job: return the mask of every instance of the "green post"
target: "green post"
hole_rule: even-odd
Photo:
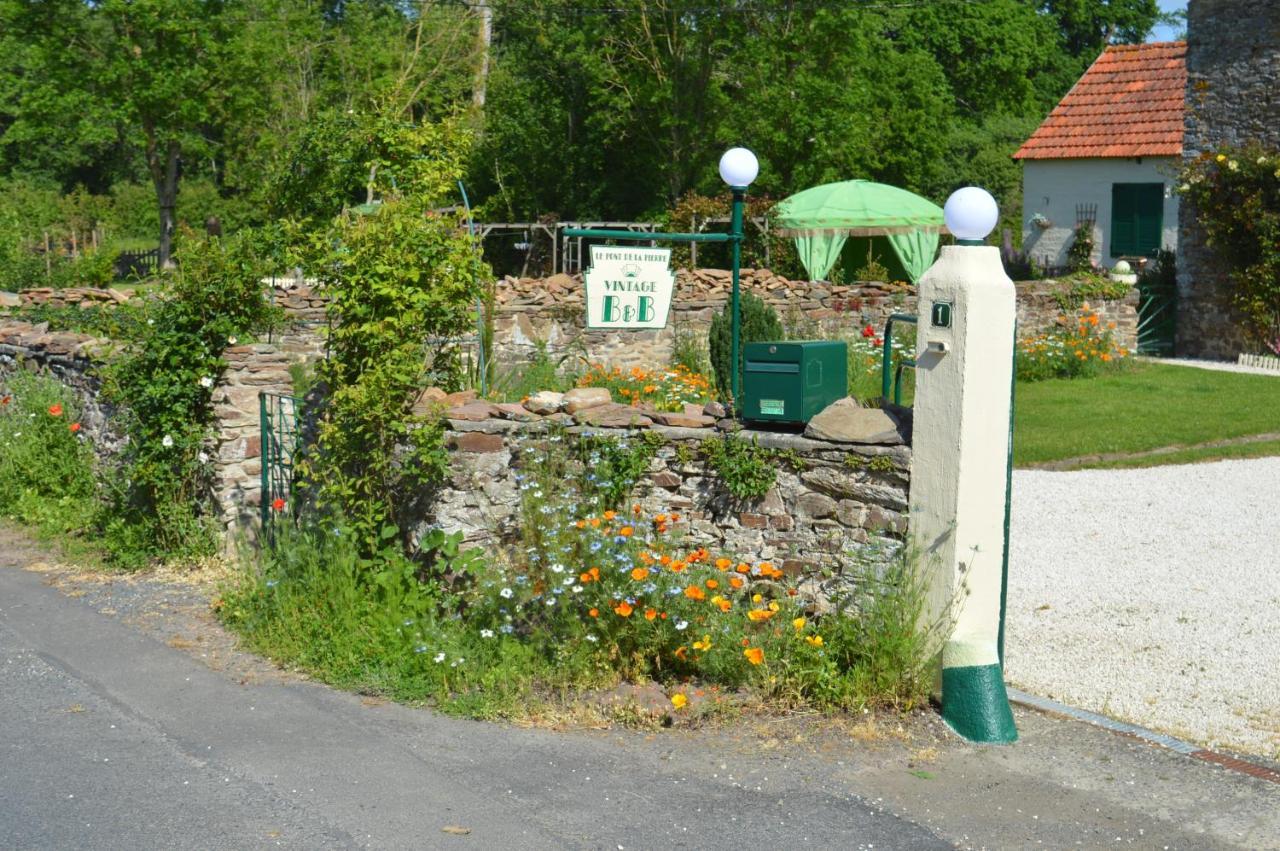
[[[271,420],[268,410],[266,393],[260,391],[259,395],[260,411],[260,425],[261,461],[260,482],[261,486],[260,497],[260,511],[261,531],[265,536],[270,522],[270,495],[269,481]]]
[[[743,210],[746,187],[731,187],[733,197],[730,230],[730,237],[732,244],[731,334],[731,363],[732,375],[731,388],[733,400],[733,406],[736,416],[740,405],[740,345],[740,294],[739,290],[741,243],[743,239]]]

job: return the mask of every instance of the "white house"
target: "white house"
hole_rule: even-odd
[[[1014,156],[1023,163],[1023,247],[1029,258],[1045,267],[1063,267],[1077,226],[1091,222],[1094,240],[1093,263],[1109,267],[1122,258],[1152,257],[1160,248],[1177,250],[1178,198],[1172,191],[1182,160],[1186,74],[1184,41],[1148,44],[1108,46]]]

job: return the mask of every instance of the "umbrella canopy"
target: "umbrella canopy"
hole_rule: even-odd
[[[853,180],[813,187],[779,202],[774,211],[779,235],[794,237],[802,260],[812,279],[823,279],[838,260],[848,237],[884,237],[909,277],[914,283],[932,262],[944,221],[942,208],[922,197],[896,187],[864,180]]]

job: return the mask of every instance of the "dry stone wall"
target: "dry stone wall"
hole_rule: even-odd
[[[581,276],[559,275],[544,279],[503,278],[497,285],[496,348],[499,361],[518,362],[530,359],[540,344],[555,356],[582,354],[589,362],[622,367],[664,365],[670,361],[678,335],[685,334],[704,346],[713,316],[722,310],[730,297],[731,281],[728,271],[704,269],[691,272],[679,269],[669,327],[654,331],[585,330],[584,289]],[[791,336],[828,338],[852,335],[869,323],[879,331],[892,313],[916,313],[916,288],[905,284],[863,283],[849,285],[787,280],[767,270],[746,269],[741,272],[741,289],[757,296],[774,307]],[[1063,312],[1053,295],[1062,287],[1055,281],[1017,283],[1019,334],[1032,335],[1051,328]],[[1120,300],[1091,302],[1107,321],[1115,321],[1118,343],[1133,352],[1137,336],[1137,293],[1133,291]]]
[[[1280,148],[1280,101],[1275,92],[1280,83],[1280,16],[1274,4],[1252,0],[1194,0],[1187,9],[1187,87],[1183,158],[1189,160],[1224,146],[1238,146],[1254,140],[1273,148]],[[1193,205],[1184,202],[1179,209],[1178,276],[1179,294],[1176,348],[1180,355],[1232,359],[1249,348],[1243,337],[1241,320],[1229,304],[1229,284],[1226,269],[1207,244]]]
[[[907,527],[911,450],[905,445],[855,445],[808,439],[796,434],[744,431],[735,436],[781,452],[775,486],[760,500],[739,500],[732,497],[698,453],[704,441],[721,437],[715,428],[681,428],[653,424],[646,429],[661,439],[643,478],[637,484],[630,499],[648,516],[672,512],[682,515],[677,530],[687,544],[749,560],[772,560],[790,574],[816,575],[823,568],[838,570],[856,552],[884,558],[899,548]],[[547,441],[576,441],[585,435],[610,436],[622,441],[643,440],[641,432],[633,429],[491,420],[481,422],[454,420],[447,440],[452,450],[450,479],[438,492],[418,532],[434,527],[462,532],[469,543],[490,546],[517,541],[522,483],[547,450]]]
[[[123,435],[114,423],[115,408],[100,397],[101,382],[95,371],[114,348],[110,341],[88,335],[68,332],[50,332],[46,323],[34,324],[0,318],[0,386],[7,375],[23,368],[44,373],[57,379],[74,393],[82,411],[80,420],[85,437],[107,454],[118,450],[123,441]]]

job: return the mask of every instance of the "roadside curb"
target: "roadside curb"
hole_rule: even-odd
[[[1140,726],[1116,720],[1100,714],[1080,709],[1046,698],[1027,693],[1008,685],[1007,690],[1009,700],[1013,703],[1048,714],[1064,716],[1179,753],[1191,758],[1217,765],[1228,770],[1280,785],[1280,771],[1201,747]]]

